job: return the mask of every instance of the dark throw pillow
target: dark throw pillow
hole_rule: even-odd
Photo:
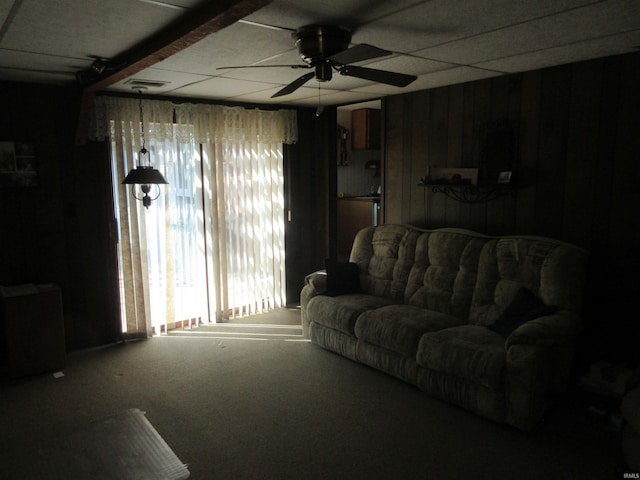
[[[357,264],[349,262],[340,262],[330,259],[325,259],[325,267],[327,275],[326,290],[324,294],[328,296],[334,296],[346,294],[362,293],[360,281],[359,269]]]
[[[542,316],[549,315],[556,312],[558,308],[555,306],[547,306],[533,293],[525,287],[521,287],[516,294],[514,298],[504,311],[493,324],[486,326],[491,330],[504,336],[508,336],[513,331],[521,325],[529,321]]]

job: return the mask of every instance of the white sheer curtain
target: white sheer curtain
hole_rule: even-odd
[[[122,306],[128,336],[145,336],[180,321],[199,322],[221,321],[229,315],[256,313],[285,304],[284,226],[284,208],[282,143],[293,143],[298,135],[295,111],[264,111],[211,105],[175,104],[170,102],[108,97],[96,97],[93,138],[111,138],[116,204],[120,230]],[[145,137],[153,166],[161,171],[169,183],[147,211],[120,182],[136,162],[140,147],[140,105],[144,112]]]

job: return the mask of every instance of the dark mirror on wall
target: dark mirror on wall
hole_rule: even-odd
[[[509,183],[513,183],[515,165],[517,157],[518,145],[518,133],[517,122],[507,119],[490,122],[485,125],[483,136],[484,141],[481,153],[480,164],[480,171],[481,183],[487,185],[492,185]]]

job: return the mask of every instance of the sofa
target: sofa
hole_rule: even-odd
[[[567,386],[570,375],[575,341],[581,325],[580,314],[588,253],[580,248],[554,239],[526,236],[492,237],[461,229],[424,230],[405,225],[386,224],[363,229],[356,235],[348,262],[327,261],[324,269],[307,275],[301,294],[301,313],[303,333],[314,344],[408,382],[431,396],[456,405],[494,421],[508,424],[525,431],[533,427]]]

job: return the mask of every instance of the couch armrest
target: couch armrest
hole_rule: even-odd
[[[512,332],[506,340],[506,378],[507,422],[524,430],[530,430],[548,408],[555,394],[565,391],[567,386],[572,364],[575,338],[580,331],[578,315],[568,311],[559,311],[558,313],[538,318],[522,325]]]
[[[580,331],[580,319],[574,312],[563,310],[553,314],[541,317],[525,323],[512,332],[506,339],[506,348],[516,345],[551,346],[564,343],[567,341],[573,341]]]
[[[325,270],[321,270],[312,273],[306,276],[304,281],[305,285],[302,289],[300,297],[301,315],[301,319],[303,334],[304,337],[309,338],[309,324],[310,322],[306,314],[306,306],[311,299],[325,292],[326,290],[326,282],[327,278]]]
[[[311,285],[315,291],[316,294],[321,294],[326,291],[327,275],[325,270],[320,270],[310,274],[305,277],[305,285]]]

